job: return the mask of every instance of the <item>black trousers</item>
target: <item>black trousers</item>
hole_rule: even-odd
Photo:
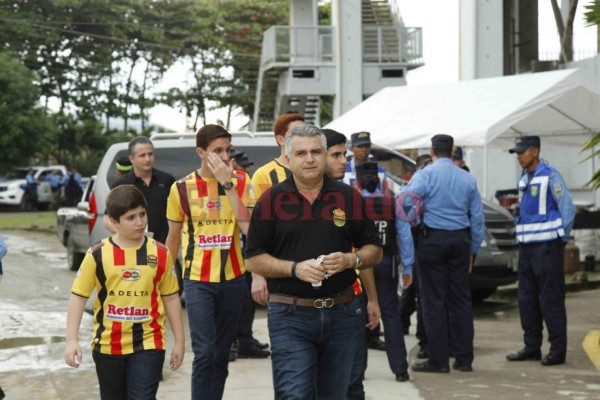
[[[139,352],[126,355],[109,355],[93,351],[92,356],[95,363],[100,390],[101,400],[148,400],[155,399],[161,377],[165,356],[165,350],[144,350]]]
[[[411,285],[402,291],[400,302],[400,318],[402,322],[403,329],[407,331],[411,325],[410,318],[416,310],[417,316],[416,339],[417,338],[419,347],[423,349],[427,347],[427,336],[423,321],[423,317],[421,300],[419,298],[420,294],[419,287],[419,265],[418,258],[415,257],[415,263],[413,267],[413,281]]]
[[[548,330],[551,354],[564,357],[566,353],[567,343],[567,322],[565,300],[564,257],[562,243],[558,239],[548,242],[525,244],[520,244],[518,272],[518,295],[521,323],[524,333],[524,343],[527,350],[535,351],[539,350],[542,344],[543,321],[545,322]]]
[[[455,231],[429,230],[427,237],[420,235],[417,250],[419,262],[420,293],[422,302],[424,322],[428,340],[429,363],[438,367],[448,366],[449,356],[449,337],[452,336],[452,347],[457,363],[464,365],[471,365],[473,360],[473,341],[474,333],[468,265],[469,267],[471,237],[467,230]]]
[[[243,298],[241,315],[238,323],[236,339],[238,343],[238,350],[244,351],[248,349],[252,343],[253,337],[253,333],[252,328],[255,315],[255,305],[251,295],[252,276],[250,272],[246,272],[245,275],[246,283]]]

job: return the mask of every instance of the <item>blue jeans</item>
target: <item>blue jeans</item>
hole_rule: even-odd
[[[346,398],[355,348],[360,329],[364,330],[362,313],[366,312],[361,305],[359,298],[355,297],[350,302],[327,309],[319,309],[276,303],[268,303],[268,323],[272,354],[272,363],[275,399],[288,400],[341,400]]]
[[[146,350],[126,355],[118,355],[102,354],[96,351],[91,352],[95,364],[102,400],[152,400],[156,397],[165,357],[165,350]]]
[[[349,400],[359,400],[365,398],[365,394],[363,382],[365,372],[367,368],[368,349],[367,342],[367,337],[368,335],[367,328],[363,328],[359,330],[357,338],[357,343],[355,350],[351,372],[349,386],[347,394]],[[358,297],[365,312],[363,314],[363,325],[367,325],[368,321],[367,304],[367,299],[366,292],[364,292]]]
[[[209,400],[222,398],[226,379],[228,375],[229,352],[234,338],[241,310],[245,281],[243,276],[233,280],[216,283],[209,283],[185,280],[184,287],[190,330],[192,349],[194,353],[194,359],[192,365],[192,399],[204,399]]]

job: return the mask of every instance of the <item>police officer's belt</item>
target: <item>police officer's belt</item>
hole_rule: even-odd
[[[340,293],[327,297],[315,299],[301,298],[280,294],[269,294],[269,302],[296,305],[302,307],[308,307],[320,309],[325,308],[329,308],[341,304],[345,304],[351,301],[355,296],[353,287],[349,287],[349,288]]]
[[[432,228],[428,226],[423,224],[421,228],[427,230],[425,231],[436,232],[470,232],[470,227],[465,228],[456,230],[449,230],[434,228]]]

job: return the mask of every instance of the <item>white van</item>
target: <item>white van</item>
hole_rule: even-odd
[[[484,201],[486,230],[484,243],[477,257],[471,278],[472,298],[477,301],[489,296],[500,286],[514,283],[517,279],[516,272],[517,243],[515,235],[516,225],[510,214],[503,209],[491,203]],[[155,158],[155,168],[170,173],[178,180],[200,166],[200,160],[196,152],[195,134],[157,134],[151,138],[154,146]],[[112,185],[117,180],[115,162],[120,157],[128,155],[128,142],[113,144],[107,151],[99,167],[90,201],[90,245],[109,235],[103,224],[106,197]],[[235,149],[243,151],[254,164],[250,170],[250,176],[259,167],[279,156],[280,152],[272,132],[255,133],[241,132],[232,134],[232,144]],[[372,153],[375,160],[388,170],[388,174],[397,186],[405,183],[401,176],[411,176],[415,170],[414,160],[394,150],[373,144]]]

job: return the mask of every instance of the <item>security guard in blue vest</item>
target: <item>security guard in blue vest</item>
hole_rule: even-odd
[[[465,372],[472,371],[474,333],[470,290],[469,285],[469,273],[484,236],[483,209],[475,178],[470,174],[454,165],[451,159],[453,144],[452,136],[441,134],[433,136],[430,152],[433,159],[433,164],[415,174],[409,183],[401,192],[407,192],[420,197],[423,202],[422,230],[418,239],[417,256],[419,263],[419,281],[425,327],[427,332],[429,360],[414,364],[411,369],[416,372],[449,372],[449,328],[452,332],[453,352],[455,356],[454,369]]]
[[[543,366],[557,365],[565,362],[567,341],[566,322],[563,245],[567,242],[574,221],[575,211],[571,195],[559,173],[545,161],[539,159],[540,147],[540,138],[536,136],[522,136],[509,152],[517,154],[517,159],[524,170],[518,186],[520,194],[520,213],[517,226],[517,239],[520,245],[518,268],[518,296],[521,324],[524,331],[524,348],[507,356],[508,361],[540,360]],[[541,353],[543,322],[545,321],[548,330],[550,350],[542,360]]]

